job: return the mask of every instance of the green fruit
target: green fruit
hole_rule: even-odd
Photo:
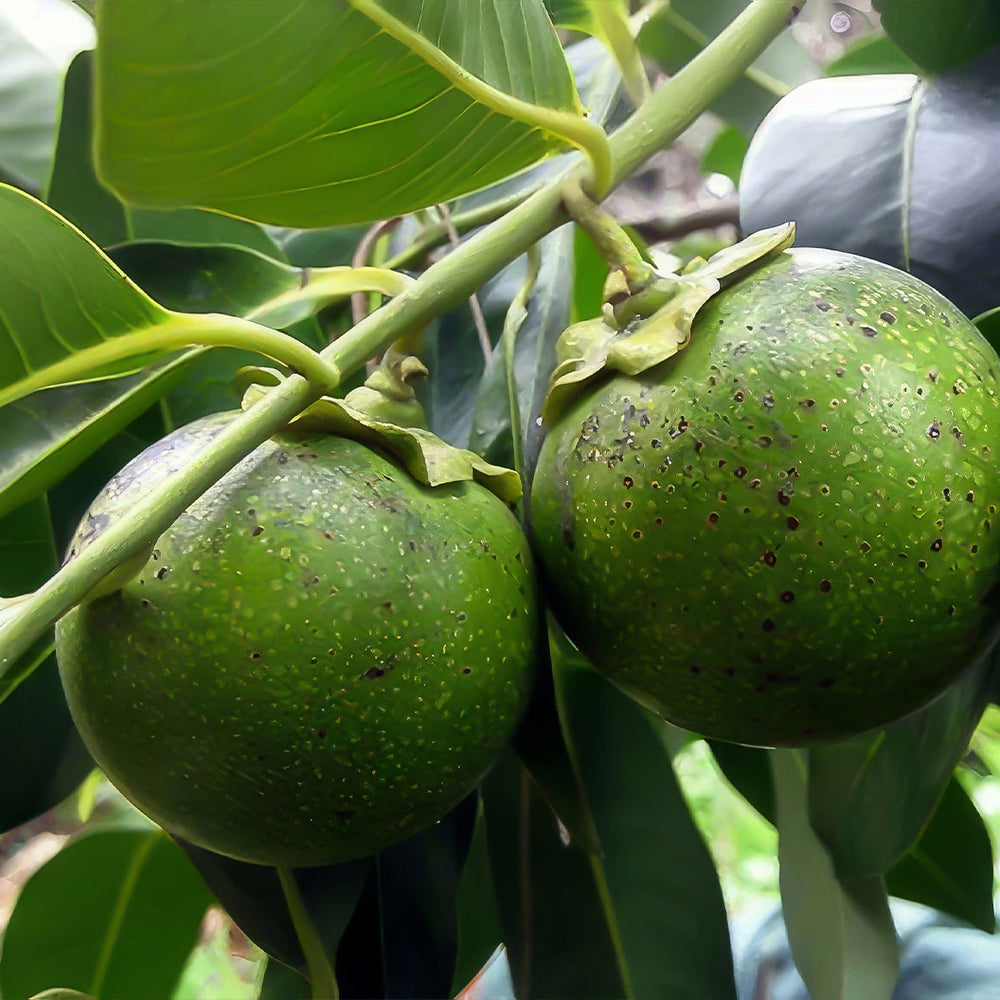
[[[262,445],[190,507],[158,541],[149,561],[121,590],[74,609],[57,626],[57,656],[71,712],[93,757],[122,792],[165,829],[203,847],[244,861],[299,866],[336,862],[374,852],[435,822],[477,785],[519,718],[532,684],[538,617],[529,551],[519,525],[504,503],[471,481],[432,489],[418,484],[383,455],[345,438],[284,434]],[[174,474],[231,419],[222,414],[189,424],[146,451],[110,482],[81,522],[71,555],[151,486]]]
[[[793,249],[713,298],[697,316],[690,345],[668,361],[636,377],[608,376],[581,395],[548,431],[534,477],[530,510],[537,549],[563,627],[594,664],[640,701],[682,727],[724,740],[760,745],[800,745],[862,733],[910,713],[935,697],[993,640],[996,614],[990,603],[1000,564],[1000,359],[968,320],[926,284],[884,265],[830,251]]]

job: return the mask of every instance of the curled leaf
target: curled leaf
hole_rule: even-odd
[[[794,240],[794,222],[753,234],[742,241],[715,254],[706,262],[679,275],[664,275],[646,291],[622,303],[598,318],[575,324],[564,332],[557,345],[557,360],[542,413],[544,423],[555,421],[588,382],[607,370],[634,376],[666,361],[688,344],[696,314],[712,297],[791,245]],[[654,307],[650,314],[642,308],[646,300]],[[614,322],[625,322],[622,329]]]

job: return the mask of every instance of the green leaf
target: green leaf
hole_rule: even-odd
[[[628,995],[640,997],[735,997],[728,925],[720,885],[713,861],[692,819],[656,727],[663,725],[591,668],[566,645],[556,663],[556,682],[564,718],[605,855],[591,862],[618,948]]]
[[[127,374],[172,351],[201,344],[247,347],[276,358],[324,384],[336,384],[339,375],[311,350],[290,337],[234,317],[216,314],[190,315],[163,309],[130,281],[92,242],[45,206],[13,188],[0,186],[0,258],[8,262],[0,281],[0,335],[0,407],[41,388],[77,381]],[[285,318],[312,295],[311,286],[267,305]],[[275,318],[265,310],[262,319]]]
[[[449,996],[454,996],[479,973],[502,943],[503,931],[496,902],[496,893],[491,872],[484,812],[481,801],[477,799],[477,813],[471,841],[457,890],[458,948]]]
[[[773,824],[778,820],[773,783],[768,755],[768,751],[757,748],[748,747],[711,740],[708,744],[719,767],[726,779],[764,819]]]
[[[264,951],[285,965],[304,970],[305,962],[276,869],[238,861],[179,840],[179,845],[212,892],[245,934]],[[356,906],[371,867],[371,859],[365,858],[348,863],[297,870],[296,876],[303,899],[317,926],[332,959]]]
[[[1000,350],[1000,305],[977,316],[973,321],[983,335],[991,344],[995,350]]]
[[[57,985],[101,997],[142,997],[146,1000],[168,999],[196,940],[210,896],[181,852],[161,832],[105,829],[75,839],[29,879],[19,895],[5,933],[0,962],[0,989],[6,997],[25,997]]]
[[[49,172],[63,76],[74,52],[93,44],[93,27],[82,12],[67,2],[40,4],[7,3],[0,6],[0,177],[4,174],[36,191],[41,188]]]
[[[218,244],[248,247],[273,256],[281,254],[274,240],[255,224],[215,213],[193,209],[158,210],[127,207],[97,179],[93,159],[93,119],[92,104],[94,52],[83,51],[75,57],[66,74],[55,156],[44,199],[49,206],[74,224],[99,245],[105,247],[131,240],[161,240],[175,243]]]
[[[866,35],[859,38],[841,55],[826,66],[824,72],[827,77],[851,75],[898,73],[919,73],[919,68],[893,40],[886,36]]]
[[[996,660],[996,652],[989,652],[942,695],[925,708],[871,735],[813,748],[808,752],[809,782],[809,816],[812,827],[829,852],[837,875],[843,879],[882,874],[908,851],[920,837],[974,731],[989,699],[989,678]]]
[[[159,399],[182,378],[189,365],[203,352],[196,348],[164,360],[135,375],[104,381],[51,388],[0,408],[0,438],[4,443],[2,464],[0,468],[0,517],[34,498],[59,481],[103,444]]]
[[[424,4],[417,0],[335,0],[297,5],[220,0],[209,7],[180,5],[159,0],[125,4],[102,1],[98,8],[98,172],[126,201],[147,205],[195,205],[281,225],[322,226],[386,217],[447,200],[489,184],[575,142],[606,150],[603,134],[583,119],[558,41],[539,0],[497,5],[490,0],[461,0],[460,13],[448,3]]]
[[[919,4],[908,0],[873,0],[873,7],[880,13],[882,26],[892,40],[916,63],[931,74],[958,66],[983,53],[1000,42],[1000,7],[992,0],[923,0]]]
[[[832,861],[809,825],[807,806],[808,773],[805,757],[801,751],[780,750],[770,752],[777,800],[781,900],[792,956],[813,1000],[890,1000],[898,977],[899,961],[897,942],[884,881],[880,876],[840,881],[834,874]]]
[[[602,898],[594,881],[590,859],[576,843],[563,837],[558,823],[529,776],[512,752],[505,751],[483,784],[483,799],[492,873],[515,990],[519,1000],[601,1000],[628,995],[622,979],[616,947],[606,919]]]
[[[702,171],[708,173],[718,173],[727,176],[735,185],[739,185],[739,177],[749,144],[743,133],[733,125],[722,127],[703,154],[701,164]]]
[[[996,927],[993,897],[994,875],[993,851],[989,832],[978,810],[957,779],[952,778],[919,841],[886,875],[887,890],[894,896],[909,899],[946,913],[992,934]]]
[[[816,76],[818,72],[804,49],[787,32],[776,40],[745,74],[742,80],[713,102],[710,109],[748,135],[752,134],[774,104],[794,86]],[[638,38],[639,49],[668,74],[674,74],[695,57],[709,41],[745,7],[744,0],[720,0],[707,4],[699,0],[676,0],[662,7],[643,27]]]

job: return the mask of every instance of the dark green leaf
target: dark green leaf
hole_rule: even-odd
[[[66,74],[61,115],[53,169],[47,185],[45,202],[83,231],[97,244],[104,247],[134,239],[157,240],[179,243],[214,243],[252,248],[272,256],[281,254],[277,245],[258,225],[228,216],[192,209],[160,210],[128,208],[97,178],[93,163],[92,140],[92,93],[93,53],[85,50],[76,56]]]
[[[723,174],[738,186],[740,172],[749,144],[743,133],[733,125],[722,127],[703,154],[701,164],[702,172]]]
[[[813,1000],[890,1000],[898,977],[899,955],[884,880],[879,876],[842,881],[835,876],[831,859],[809,825],[807,800],[808,776],[806,757],[800,750],[771,751],[778,815],[780,882],[782,905],[792,956]]]
[[[178,841],[198,872],[216,897],[242,931],[264,951],[286,965],[304,971],[305,961],[287,905],[276,869],[233,860],[182,841]],[[364,858],[354,862],[297,870],[296,876],[303,899],[332,958],[355,909],[371,865],[371,858]]]
[[[992,0],[922,0],[918,4],[908,0],[874,0],[873,7],[880,13],[882,26],[887,33],[906,54],[926,71],[936,73],[962,65],[1000,42],[1000,7]]]
[[[586,130],[566,63],[540,0],[498,5],[482,0],[463,0],[460,18],[447,13],[448,5],[423,6],[410,0],[331,0],[294,7],[223,0],[205,8],[148,0],[141,4],[102,3],[98,8],[99,46],[97,66],[100,101],[97,135],[100,174],[128,201],[149,206],[198,205],[281,225],[304,226],[330,225],[385,217],[444,201],[508,175],[567,145],[561,132]],[[543,125],[513,118],[501,100],[482,95],[483,85],[556,113]],[[171,86],[161,85],[164,72],[170,73]],[[459,66],[472,76],[456,75]]]
[[[482,786],[492,872],[516,994],[519,1000],[531,1000],[536,997],[548,1000],[605,1000],[626,995],[614,945],[589,857],[573,842],[563,838],[557,820],[513,752],[505,752]]]
[[[886,36],[866,35],[859,38],[840,56],[825,67],[825,75],[830,77],[852,75],[900,73],[919,73],[919,68],[893,40]]]
[[[75,51],[93,45],[93,29],[85,15],[68,3],[46,4],[43,18],[37,4],[9,3],[0,6],[0,171],[36,192],[41,188],[49,171],[63,75]]]
[[[989,833],[979,812],[958,781],[952,777],[937,808],[917,844],[887,872],[886,881],[889,893],[935,908],[992,934],[996,925],[993,898],[994,874],[993,852]]]
[[[981,332],[996,350],[1000,350],[1000,306],[978,315],[974,322]]]
[[[29,879],[21,891],[6,929],[0,963],[0,988],[6,997],[26,997],[56,985],[76,989],[98,997],[137,997],[168,1000],[196,939],[210,896],[181,852],[161,832],[105,829],[75,839]]]
[[[773,784],[767,750],[748,747],[711,740],[708,744],[724,776],[729,782],[763,818],[774,824],[777,817]]]
[[[448,995],[453,996],[475,977],[502,943],[503,931],[496,901],[496,894],[491,873],[484,812],[479,801],[472,838],[458,887],[457,898],[458,928],[458,949],[452,983]]]
[[[55,806],[75,788],[93,766],[77,734],[66,706],[54,658],[50,656],[0,707],[0,760],[15,763],[0,770],[0,832],[10,830]],[[55,569],[58,563],[46,502],[41,497],[0,519],[0,594],[13,595],[39,587]]]
[[[619,938],[630,994],[641,997],[722,998],[735,995],[728,925],[721,890],[713,861],[692,819],[673,772],[671,761],[654,729],[662,724],[578,658],[565,655],[557,660],[557,688],[605,856],[594,864],[596,876],[606,882],[608,917]]]
[[[562,731],[549,657],[539,664],[539,673],[529,704],[511,743],[544,799],[576,845],[589,855],[600,855],[601,849],[577,766],[570,757]],[[545,645],[546,652],[551,651],[551,643]]]
[[[582,227],[574,226],[573,252],[574,270],[571,321],[577,322],[596,317],[600,315],[603,302],[603,291],[609,268],[608,263],[599,252],[591,239]]]
[[[812,827],[830,854],[837,875],[843,879],[882,874],[915,844],[934,810],[988,703],[990,675],[997,655],[992,651],[929,706],[875,734],[810,749],[809,754],[809,816]]]

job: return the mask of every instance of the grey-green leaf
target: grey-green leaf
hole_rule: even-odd
[[[780,880],[782,904],[793,959],[814,1000],[890,1000],[900,970],[898,948],[885,885],[881,876],[838,881],[829,856],[809,825],[807,806],[807,767],[804,753],[793,750],[771,751],[778,815]]]
[[[93,28],[84,14],[69,3],[59,2],[37,3],[8,3],[0,5],[0,178],[4,174],[36,191],[42,187],[50,169],[63,77],[74,52],[93,44]]]

